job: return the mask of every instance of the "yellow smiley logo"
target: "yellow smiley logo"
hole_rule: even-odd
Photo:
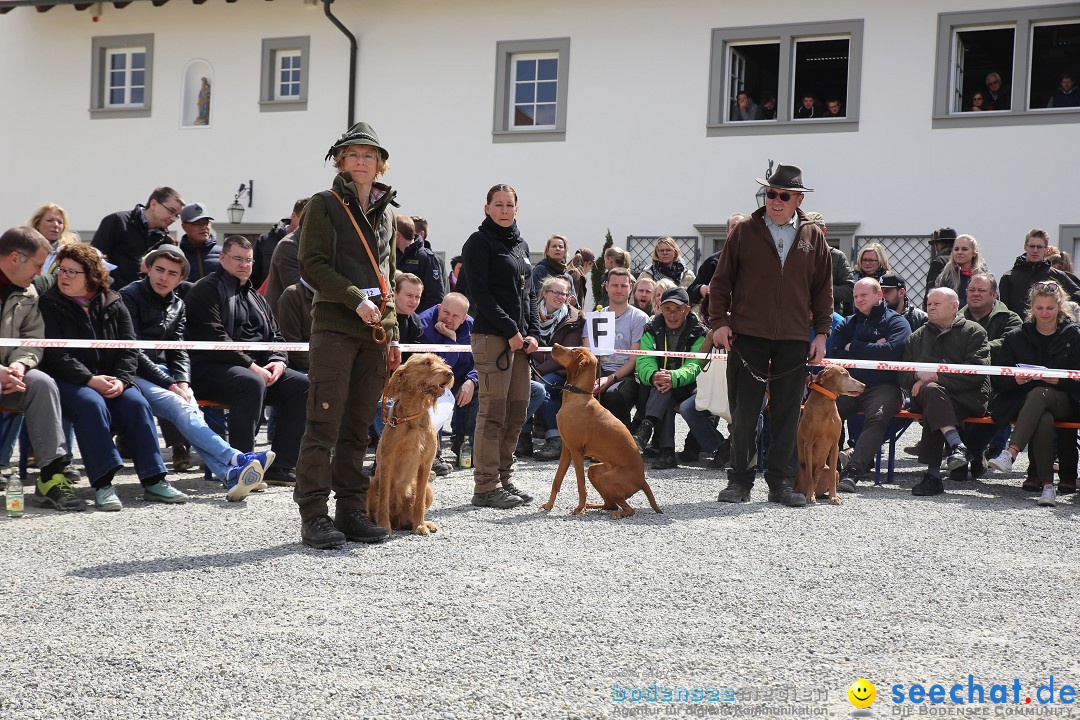
[[[857,708],[864,709],[873,704],[876,699],[876,689],[874,685],[861,677],[849,687],[847,692],[848,698],[852,705]]]

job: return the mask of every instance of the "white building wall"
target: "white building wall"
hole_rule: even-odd
[[[392,154],[388,181],[398,189],[403,212],[429,217],[434,247],[451,256],[481,220],[485,191],[496,182],[509,182],[520,191],[522,231],[536,251],[551,232],[568,234],[571,246],[600,247],[608,227],[620,245],[628,234],[695,235],[694,224],[721,223],[733,210],[749,211],[768,158],[800,165],[816,192],[803,204],[834,222],[859,222],[858,234],[925,234],[945,224],[978,237],[992,271],[1006,270],[1030,226],[1045,226],[1054,238],[1060,224],[1080,224],[1074,190],[1077,124],[932,130],[931,124],[937,12],[1044,4],[1006,0],[882,3],[844,1],[751,3],[708,0],[586,2],[571,0],[463,1],[425,0],[337,1],[332,6],[360,42],[357,118],[371,122]],[[268,225],[287,213],[295,198],[327,187],[333,172],[322,157],[346,124],[348,45],[318,8],[294,0],[213,2],[200,6],[177,0],[158,8],[141,1],[117,11],[107,4],[99,21],[65,6],[43,14],[22,7],[0,17],[0,41],[5,65],[17,60],[24,73],[0,73],[0,94],[15,101],[4,114],[0,159],[6,177],[0,225],[23,223],[37,204],[50,199],[67,207],[77,229],[93,229],[102,215],[143,202],[153,186],[167,183],[218,212],[220,221],[240,182],[255,179],[255,202],[244,220]],[[864,19],[861,114],[858,132],[706,137],[711,28],[853,19]],[[496,41],[571,37],[567,128],[565,142],[493,143],[491,134]],[[153,114],[147,119],[89,119],[91,36],[148,33],[155,35]],[[306,112],[258,112],[260,49],[263,37],[311,35],[311,81]],[[210,129],[180,129],[179,92],[184,66],[195,57],[210,61],[215,75]]]

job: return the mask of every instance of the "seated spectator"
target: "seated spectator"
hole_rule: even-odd
[[[462,268],[462,260],[460,255],[452,257],[449,264],[450,266],[450,273],[448,279],[448,285],[451,291],[456,291]]]
[[[74,494],[73,482],[79,478],[69,467],[69,454],[61,424],[61,408],[58,390],[53,378],[37,369],[42,359],[43,349],[31,347],[0,347],[0,407],[19,411],[25,422],[39,472],[35,496],[39,504],[63,511],[84,511],[87,505]],[[31,227],[10,228],[0,238],[0,337],[33,340],[45,337],[45,327],[38,305],[38,296],[31,283],[45,265],[54,246],[40,233]]]
[[[669,278],[661,278],[655,285],[653,291],[652,302],[654,310],[651,317],[659,314],[659,307],[662,301],[663,295],[669,290],[677,287],[676,283]]]
[[[398,272],[395,277],[395,307],[400,335],[400,342],[404,344],[414,344],[421,343],[424,334],[417,313],[423,294],[424,285],[421,279],[412,273]],[[407,359],[407,354],[402,361]]]
[[[638,350],[643,332],[649,318],[645,313],[628,303],[633,287],[632,276],[627,268],[616,267],[609,270],[605,289],[610,299],[610,305],[602,309],[615,314],[615,353],[611,355],[598,355],[597,381],[594,391],[601,405],[607,408],[627,427],[631,427],[631,414],[638,392],[635,356],[619,353],[618,350]],[[583,346],[590,347],[587,322],[582,335]]]
[[[911,332],[908,324],[901,315],[888,308],[878,281],[868,277],[857,281],[854,290],[855,313],[844,320],[831,335],[828,358],[884,361],[898,361],[903,355],[906,341]],[[858,412],[864,413],[864,426],[856,442],[850,459],[840,477],[837,487],[841,492],[854,492],[861,475],[870,471],[889,425],[904,402],[895,370],[851,369],[851,376],[866,385],[862,394],[855,397],[841,395],[835,403],[843,420]]]
[[[264,475],[264,482],[271,485],[296,486],[295,468],[306,419],[306,403],[309,383],[306,375],[287,367],[287,354],[277,350],[250,350],[246,351],[191,351],[192,379],[198,396],[223,404],[229,408],[228,428],[230,445],[243,453],[253,453],[256,432],[264,404],[277,408],[277,426],[272,446],[276,458],[274,465]],[[189,340],[228,343],[263,342],[283,342],[274,314],[250,281],[253,261],[253,249],[250,241],[241,236],[231,236],[223,243],[220,269],[196,282],[186,297],[187,322],[186,335]]]
[[[990,384],[987,376],[949,373],[899,371],[900,386],[911,393],[911,409],[923,415],[920,461],[926,463],[928,468],[921,481],[912,488],[912,495],[936,495],[945,492],[940,473],[943,443],[948,445],[947,468],[951,471],[969,463],[968,450],[960,436],[960,424],[965,417],[985,415],[990,393]],[[935,288],[928,293],[927,306],[928,322],[908,338],[902,361],[978,365],[989,365],[989,347],[985,331],[978,324],[959,316],[959,301],[954,291],[947,288]]]
[[[659,454],[650,467],[654,469],[669,469],[679,467],[675,449],[675,412],[679,409],[702,450],[715,456],[725,438],[715,428],[715,419],[706,411],[696,410],[696,379],[701,370],[701,360],[694,358],[639,356],[636,360],[636,374],[642,386],[649,388],[644,417],[634,435],[639,452],[644,453],[655,431]],[[699,352],[706,339],[707,330],[692,312],[686,289],[677,287],[669,290],[662,297],[659,314],[651,319],[643,332],[641,346],[643,350],[669,350],[677,352]]]
[[[1011,269],[1002,275],[999,281],[1000,299],[1014,312],[1022,317],[1027,315],[1030,288],[1037,282],[1046,281],[1057,282],[1071,300],[1080,301],[1080,285],[1071,273],[1053,268],[1047,256],[1049,245],[1049,234],[1041,228],[1032,228],[1025,237],[1023,253],[1017,257]]]
[[[824,117],[815,96],[811,93],[807,92],[801,96],[801,103],[796,109],[794,115],[794,119],[807,119]]]
[[[417,236],[414,222],[411,217],[403,215],[395,215],[396,271],[400,273],[410,273],[420,278],[423,283],[423,294],[418,310],[423,311],[441,302],[444,294],[442,282],[443,272],[441,261],[425,242],[422,237]]]
[[[647,316],[652,317],[655,313],[653,305],[656,283],[652,278],[645,278],[639,278],[634,287],[634,291],[632,305],[643,311]]]
[[[603,257],[605,270],[601,277],[601,293],[595,306],[597,310],[610,304],[610,300],[607,295],[605,289],[609,271],[616,267],[621,267],[629,270],[631,259],[629,254],[625,249],[615,246],[607,248],[604,252]]]
[[[273,273],[274,256],[277,252],[277,248],[284,239],[291,237],[295,242],[301,214],[309,199],[305,197],[295,201],[289,217],[283,218],[269,230],[261,235],[254,243],[254,262],[251,280],[255,286],[265,293]],[[277,298],[285,288],[299,281],[299,276],[292,280],[292,276],[286,273],[275,281],[277,285],[270,308],[275,309]],[[294,248],[291,259],[295,266],[296,253]]]
[[[230,447],[207,424],[190,388],[190,364],[187,351],[180,349],[163,350],[138,350],[137,368],[134,382],[149,404],[154,415],[172,423],[184,438],[194,446],[213,475],[226,486],[228,501],[239,502],[261,485],[264,471],[273,461],[274,453],[242,453]],[[142,264],[150,269],[148,276],[123,288],[119,294],[130,314],[136,338],[140,340],[183,341],[186,321],[185,305],[175,291],[190,271],[187,258],[176,246],[163,245],[147,255]]]
[[[169,187],[158,187],[151,194],[146,205],[137,204],[133,210],[116,212],[103,218],[90,244],[102,251],[108,261],[116,266],[112,273],[111,285],[115,291],[139,278],[141,259],[151,250],[163,243],[176,244],[167,229],[181,214],[184,204],[177,191]]]
[[[986,272],[986,266],[980,255],[978,243],[972,235],[962,234],[954,242],[950,260],[944,267],[936,279],[933,287],[946,287],[954,291],[959,298],[964,298],[966,303],[967,287],[972,275]]]
[[[674,239],[667,235],[658,239],[654,247],[651,265],[640,272],[639,277],[649,277],[659,282],[665,278],[669,279],[677,286],[688,288],[694,281],[695,273],[680,261],[681,254],[677,244]]]
[[[826,110],[825,117],[832,118],[842,118],[846,116],[842,101],[837,98],[827,98],[826,103]]]
[[[740,91],[737,95],[736,102],[732,108],[730,118],[733,121],[738,121],[759,120],[764,119],[764,113],[758,105],[751,99],[746,91]]]
[[[454,383],[451,389],[455,399],[455,406],[451,421],[451,449],[453,456],[457,456],[465,436],[475,438],[476,419],[479,406],[478,375],[471,352],[448,352],[437,354],[450,365],[454,375]],[[422,332],[421,343],[471,346],[473,318],[468,315],[469,302],[461,293],[447,293],[440,304],[421,312],[418,317]],[[436,456],[436,464],[446,465],[446,473],[450,470],[448,465],[441,459],[441,447]]]
[[[585,309],[585,302],[589,281],[593,269],[595,265],[595,253],[587,247],[577,249],[567,266],[567,270],[573,282],[573,294],[570,299],[575,308]]]
[[[1059,86],[1049,101],[1047,107],[1052,108],[1071,108],[1080,107],[1080,92],[1072,74],[1067,72],[1060,75]]]
[[[967,110],[969,112],[974,112],[987,110],[984,93],[981,91],[974,91],[971,96],[970,104]]]
[[[187,502],[188,496],[177,490],[168,482],[150,406],[135,384],[138,353],[134,350],[55,347],[45,349],[42,366],[56,381],[64,417],[73,424],[85,467],[95,494],[95,506],[105,511],[120,511],[123,506],[112,485],[113,478],[123,463],[112,438],[114,429],[126,436],[146,501],[172,504]],[[107,270],[99,252],[94,247],[78,244],[66,246],[59,251],[57,283],[42,296],[39,305],[45,325],[45,336],[52,338],[107,340],[135,340],[131,317],[119,295],[109,289]]]
[[[190,270],[186,280],[194,282],[217,270],[220,266],[220,251],[212,227],[213,218],[204,204],[195,202],[183,207],[180,218],[184,234],[181,238],[179,245],[187,259]]]
[[[881,277],[891,272],[889,256],[883,245],[873,241],[860,249],[856,257],[856,266],[852,273],[854,280],[870,277],[880,281]]]
[[[830,255],[832,260],[834,311],[844,317],[852,313],[853,289],[855,281],[848,258],[842,251],[830,245]],[[819,226],[827,237],[827,228],[823,216],[818,212],[811,211],[806,213],[807,219]]]
[[[567,347],[581,346],[585,318],[578,310],[567,303],[571,290],[563,278],[549,277],[543,284],[538,302],[538,310],[540,325],[540,347],[552,347],[557,343]],[[561,389],[566,383],[566,370],[546,352],[535,352],[531,359],[537,374],[541,376],[546,388],[546,399],[538,410],[545,429],[545,444],[534,453],[535,457],[542,460],[560,459],[562,452],[562,441],[556,418],[561,405]],[[525,433],[529,424],[527,420]]]
[[[42,234],[52,245],[41,273],[34,278],[33,284],[39,296],[55,282],[56,254],[59,249],[66,245],[81,242],[79,236],[70,229],[70,221],[65,209],[54,203],[46,203],[39,206],[32,215],[27,225]]]
[[[1007,448],[989,461],[988,466],[1003,472],[1010,472],[1017,455],[1030,444],[1035,461],[1037,477],[1041,484],[1040,506],[1053,506],[1057,503],[1053,480],[1055,422],[1074,421],[1080,416],[1080,381],[1054,378],[1036,379],[1017,376],[992,376],[991,381],[998,393],[994,401],[993,409],[995,422],[1017,421]],[[1022,326],[1006,335],[994,358],[994,363],[1011,368],[1022,365],[1061,369],[1080,368],[1080,328],[1066,310],[1067,297],[1059,284],[1052,282],[1038,282],[1031,288],[1028,317]]]
[[[935,287],[936,279],[949,261],[951,257],[952,247],[957,237],[956,231],[948,226],[932,232],[930,238],[932,249],[932,257],[928,268],[925,287],[929,289]]]
[[[567,239],[561,235],[552,235],[545,244],[544,251],[544,257],[532,269],[533,294],[538,297],[544,281],[549,277],[563,277],[569,283],[573,284],[573,279],[567,270],[566,258],[567,252]]]
[[[927,322],[927,314],[909,301],[906,294],[906,280],[898,275],[891,273],[882,276],[879,282],[883,292],[884,299],[888,307],[904,317],[913,332]]]

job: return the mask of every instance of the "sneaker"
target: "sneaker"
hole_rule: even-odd
[[[122,510],[123,506],[115,491],[114,487],[110,485],[105,487],[95,489],[95,507],[101,510],[113,512]]]
[[[676,455],[673,448],[666,448],[661,450],[658,458],[651,463],[650,468],[657,470],[675,469],[679,467]]]
[[[950,452],[946,458],[946,467],[951,471],[967,465],[967,458],[968,452],[966,446],[959,442],[958,444],[950,448]]]
[[[527,431],[522,431],[519,435],[516,446],[514,455],[519,458],[527,457],[531,457],[534,451],[533,446],[533,439],[531,434]]]
[[[259,462],[265,472],[270,468],[276,457],[276,453],[271,450],[260,452],[241,453],[238,457],[237,462],[237,466],[243,466],[247,463],[255,460]]]
[[[854,493],[856,490],[856,486],[859,480],[859,474],[858,470],[849,464],[839,478],[837,485],[837,491],[847,493]]]
[[[534,458],[542,460],[557,460],[561,458],[563,449],[562,441],[560,437],[551,437],[546,440],[543,446],[538,449],[534,452]]]
[[[654,428],[654,423],[646,417],[641,423],[638,429],[633,436],[635,442],[639,453],[644,454],[651,438]]]
[[[263,481],[269,485],[291,487],[295,487],[296,483],[296,476],[293,468],[283,468],[277,466],[263,473]]]
[[[932,496],[944,493],[944,486],[940,477],[933,476],[928,473],[924,473],[921,481],[912,487],[912,494],[916,496]]]
[[[439,477],[444,477],[450,474],[451,470],[451,466],[447,462],[442,459],[440,454],[437,454],[433,462],[432,471]]]
[[[68,465],[62,472],[64,476],[72,486],[77,485],[81,479],[81,475],[72,465]]]
[[[345,544],[347,540],[346,536],[339,530],[327,515],[318,515],[302,522],[301,529],[301,538],[304,544],[317,549],[329,549],[339,547]]]
[[[511,493],[505,488],[500,486],[486,492],[480,493],[474,493],[471,502],[472,506],[483,507],[488,507],[500,509],[509,509],[525,504],[521,497]]]
[[[225,485],[227,489],[226,498],[229,502],[239,502],[245,499],[256,485],[262,483],[262,478],[265,471],[260,461],[253,458],[241,465],[230,468],[226,476]]]
[[[1008,449],[1003,449],[998,455],[987,462],[987,466],[995,470],[1007,473],[1012,471],[1014,459]]]
[[[1040,497],[1039,496],[1038,505],[1043,506],[1052,507],[1056,505],[1056,492],[1054,484],[1051,483],[1043,485]]]
[[[718,494],[717,502],[734,503],[744,503],[749,502],[750,498],[751,487],[735,481],[729,481],[727,487]]]
[[[386,540],[388,536],[387,531],[382,527],[376,524],[364,513],[359,510],[343,510],[339,509],[336,514],[334,525],[344,536],[346,540],[353,542],[370,543],[377,543]]]
[[[264,492],[268,489],[268,485],[264,482],[260,481],[260,482],[251,487],[250,492]]]
[[[190,499],[187,495],[174,488],[167,480],[164,479],[154,484],[144,487],[144,500],[151,502],[156,502],[168,504],[178,504],[185,503]]]
[[[521,498],[523,504],[527,504],[532,501],[533,497],[531,495],[517,487],[512,483],[508,483],[502,486],[510,494]]]
[[[86,503],[76,496],[70,483],[63,474],[56,473],[46,483],[40,476],[36,483],[35,497],[41,507],[50,506],[57,510],[78,512],[86,509]]]
[[[186,472],[194,467],[189,448],[185,445],[179,444],[172,447],[172,468],[174,472]]]

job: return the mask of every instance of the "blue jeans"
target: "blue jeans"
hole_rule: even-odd
[[[566,383],[565,373],[558,371],[554,371],[543,376],[543,380],[551,385],[544,386],[547,391],[547,398],[540,407],[539,411],[546,428],[545,438],[559,437],[557,422],[557,414],[561,406],[562,388]]]
[[[156,481],[167,473],[161,457],[155,423],[150,407],[142,393],[135,387],[127,388],[119,397],[107,399],[91,388],[56,379],[64,418],[73,424],[85,467],[92,485],[103,480],[109,480],[124,465],[112,439],[113,428],[125,435],[132,453],[137,476],[145,485],[147,480]]]
[[[531,424],[534,416],[537,411],[548,398],[546,387],[540,382],[536,380],[530,380],[530,396],[527,408],[525,421],[522,427],[522,432],[527,432],[531,433]]]
[[[135,383],[149,404],[153,415],[171,422],[195,449],[217,479],[224,481],[233,459],[237,452],[224,441],[218,434],[208,427],[197,404],[188,404],[180,396],[141,377],[137,377]]]
[[[707,453],[715,453],[723,441],[723,435],[716,429],[716,418],[707,411],[697,409],[695,405],[696,401],[696,392],[680,404],[679,411],[694,437],[698,442],[702,450]]]

